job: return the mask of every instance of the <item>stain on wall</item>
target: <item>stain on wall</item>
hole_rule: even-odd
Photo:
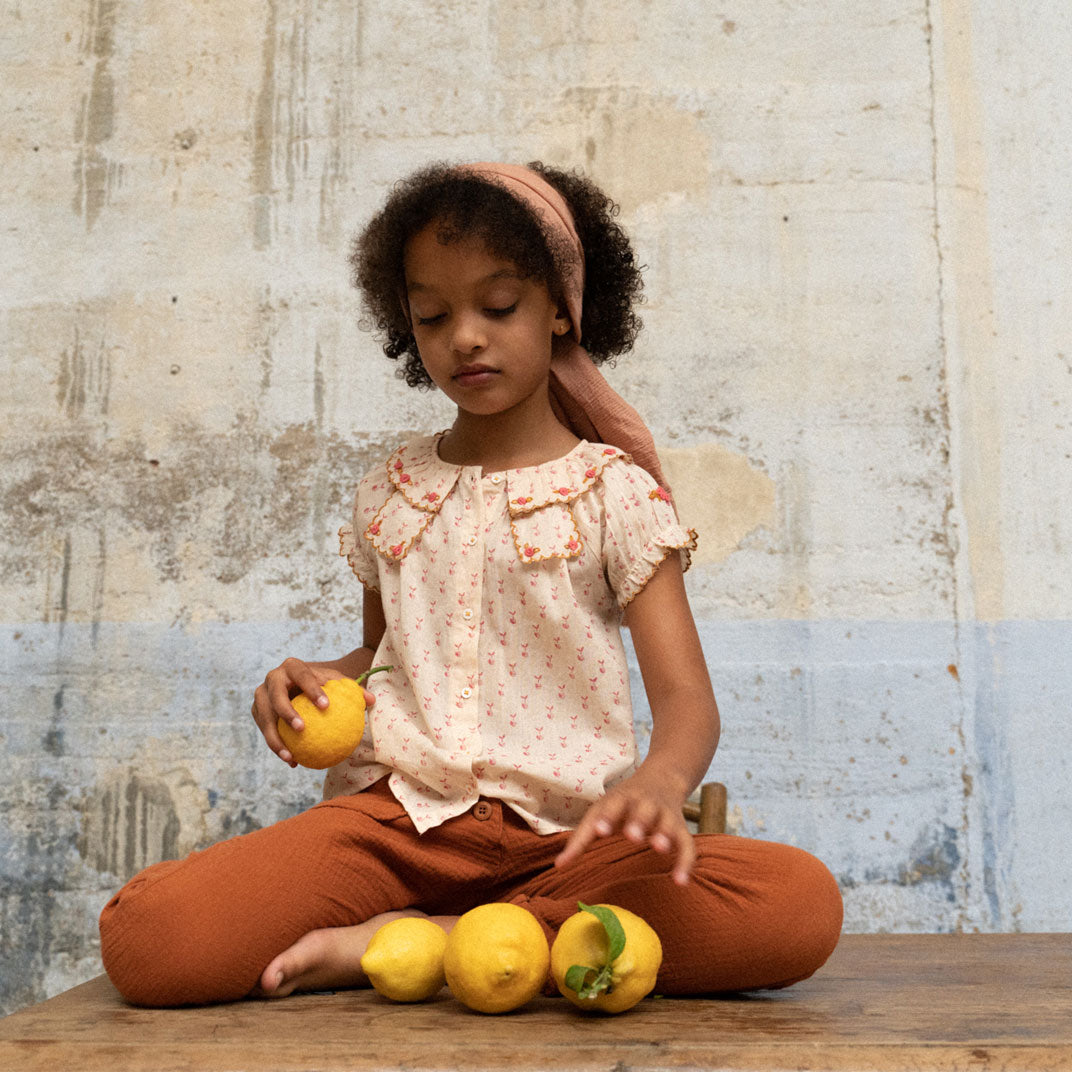
[[[554,101],[553,110],[533,119],[536,126],[546,128],[546,156],[553,160],[578,158],[577,147],[583,147],[583,156],[577,163],[604,184],[627,210],[680,196],[704,196],[711,182],[711,142],[702,120],[702,109],[686,100],[669,98],[646,90],[622,87],[568,88]]]
[[[63,349],[57,380],[57,407],[70,418],[82,417],[88,411],[96,416],[107,416],[111,375],[110,356],[104,339],[90,341],[83,339],[77,327],[71,347]]]
[[[256,99],[254,118],[251,182],[254,248],[264,250],[270,245],[272,224],[271,211],[274,188],[273,164],[276,116],[276,96],[275,75],[277,40],[277,0],[268,0],[266,25],[263,40],[262,76]]]
[[[718,443],[703,443],[687,448],[660,447],[659,453],[683,523],[704,534],[695,554],[696,563],[717,563],[727,558],[747,536],[759,528],[774,526],[776,514],[774,481],[766,474],[749,464],[748,460]]]
[[[179,769],[158,777],[135,770],[114,772],[91,788],[79,805],[82,818],[77,850],[88,865],[99,872],[111,873],[123,882],[156,860],[176,859],[189,852],[204,836],[203,812],[208,809],[206,795],[194,782],[190,772]]]
[[[74,211],[84,218],[87,231],[92,229],[108,200],[112,189],[121,177],[121,164],[107,156],[107,147],[114,134],[116,105],[115,78],[112,65],[115,49],[116,22],[120,7],[118,0],[90,0],[82,32],[81,52],[84,63],[90,72],[90,84],[82,99],[75,126],[75,142],[79,147],[74,170],[75,190],[73,205]]]

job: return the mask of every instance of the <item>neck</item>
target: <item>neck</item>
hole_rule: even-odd
[[[554,460],[567,454],[581,440],[555,418],[548,397],[542,397],[539,404],[520,405],[503,412],[485,415],[459,410],[455,422],[439,444],[440,457],[451,464],[481,466],[485,472],[532,466]]]

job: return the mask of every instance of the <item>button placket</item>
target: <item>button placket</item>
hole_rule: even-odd
[[[461,607],[451,638],[455,650],[460,653],[452,674],[458,712],[456,719],[456,740],[473,761],[483,749],[479,732],[477,710],[479,699],[476,683],[479,670],[478,631],[471,627],[480,620],[473,607],[479,607],[482,594],[483,563],[481,555],[462,553],[453,569],[455,605]],[[476,532],[480,532],[484,525],[485,505],[479,477],[475,474],[471,485],[472,509],[465,512],[466,522]],[[470,547],[476,544],[471,534],[465,541]]]

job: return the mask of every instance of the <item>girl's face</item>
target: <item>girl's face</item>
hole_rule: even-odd
[[[439,243],[434,223],[414,236],[407,245],[404,258],[405,279],[413,332],[422,362],[433,382],[463,411],[483,415],[500,413],[530,400],[546,401],[553,335],[563,335],[571,328],[568,316],[556,306],[543,282],[523,278],[514,264],[491,254],[479,239],[463,238],[446,245]]]

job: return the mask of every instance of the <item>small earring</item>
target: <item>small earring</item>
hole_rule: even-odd
[[[557,335],[562,335],[566,333],[569,329],[569,325],[560,322],[555,325],[554,332]]]

